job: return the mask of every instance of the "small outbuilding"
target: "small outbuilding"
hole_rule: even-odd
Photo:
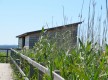
[[[35,45],[36,41],[37,43],[41,34],[41,31],[43,30],[38,30],[36,31],[26,32],[26,33],[16,36],[18,39],[18,46],[19,48],[28,47],[26,48],[31,48]],[[56,32],[63,32],[67,30],[70,30],[71,32],[72,38],[72,42],[73,44],[71,45],[75,45],[77,42],[77,37],[78,25],[82,23],[83,22],[79,22],[70,24],[64,26],[63,24],[63,26],[59,26],[51,28],[45,29],[45,31],[46,29],[48,33],[52,34]]]

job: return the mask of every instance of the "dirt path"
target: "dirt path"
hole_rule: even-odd
[[[12,71],[11,67],[9,63],[0,63],[0,80],[13,80],[12,77]]]

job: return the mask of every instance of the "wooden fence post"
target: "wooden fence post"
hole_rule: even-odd
[[[44,73],[43,72],[39,70],[38,76],[38,80],[43,80],[43,75]]]
[[[29,78],[30,79],[33,77],[34,73],[34,68],[30,63],[30,67]]]
[[[44,73],[43,72],[39,70],[38,75],[38,80],[43,80],[43,77]],[[39,63],[43,66],[45,65],[43,63]]]
[[[29,79],[32,79],[33,76],[35,71],[34,72],[34,68],[32,64],[30,64],[30,68],[29,75]],[[34,60],[33,58],[32,60]]]

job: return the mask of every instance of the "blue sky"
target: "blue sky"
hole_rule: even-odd
[[[63,5],[64,7],[64,13],[67,18],[67,20],[66,18],[67,23],[72,23],[80,21],[78,17],[81,11],[81,7],[82,7],[83,0],[0,0],[0,38],[0,45],[7,44],[18,44],[18,41],[16,37],[17,35],[30,31],[38,30],[42,28],[43,25],[45,28],[52,27],[52,16],[53,18],[53,26],[63,25]],[[100,15],[100,10],[101,4],[103,8],[102,12],[103,16],[105,13],[105,0],[95,0],[96,2],[96,14],[99,15]],[[83,14],[83,18],[86,21],[88,13],[88,10],[89,0],[85,0],[84,3]],[[47,24],[48,26],[45,25]],[[102,17],[104,18],[104,16]]]

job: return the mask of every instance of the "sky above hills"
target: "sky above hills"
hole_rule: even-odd
[[[43,25],[46,28],[51,27],[49,28],[56,26],[62,25],[64,24],[63,13],[63,6],[64,8],[64,15],[66,16],[66,20],[65,18],[67,25],[69,23],[80,22],[79,15],[81,12],[83,0],[0,0],[0,38],[0,45],[7,44],[18,44],[18,41],[16,37],[18,35],[26,32],[33,31],[37,30],[42,29]],[[103,20],[105,17],[105,0],[95,0],[96,4],[96,14],[98,17],[101,13],[103,16]],[[82,20],[85,20],[86,22],[88,14],[89,0],[84,0],[84,3],[82,12],[83,16]],[[102,13],[101,10],[101,5],[102,7]]]

